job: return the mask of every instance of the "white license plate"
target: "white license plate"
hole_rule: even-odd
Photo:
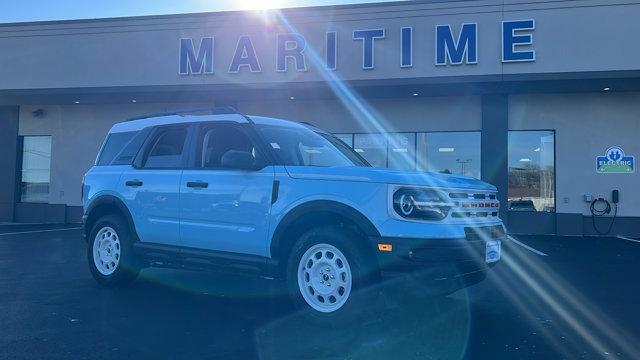
[[[488,241],[486,244],[485,259],[486,263],[490,263],[495,262],[500,260],[501,256],[501,241],[499,240],[491,240],[493,241]]]

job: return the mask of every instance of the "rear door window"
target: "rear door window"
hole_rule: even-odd
[[[149,149],[146,157],[143,163],[143,167],[148,168],[177,168],[181,167],[183,160],[183,155],[185,148],[185,143],[187,136],[187,127],[172,127],[158,130],[151,141]]]

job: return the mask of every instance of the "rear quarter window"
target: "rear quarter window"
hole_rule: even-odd
[[[110,133],[107,137],[97,160],[96,165],[101,166],[106,165],[110,165],[113,161],[129,143],[134,137],[138,131],[130,131],[132,132]]]

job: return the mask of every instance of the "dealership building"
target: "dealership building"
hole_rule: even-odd
[[[579,0],[569,1],[523,0],[444,1],[433,0],[303,8],[274,11],[227,12],[85,20],[0,24],[0,222],[80,222],[82,175],[92,166],[107,131],[114,123],[149,114],[232,106],[244,114],[263,115],[307,122],[333,132],[375,166],[459,174],[480,178],[497,186],[502,206],[500,212],[511,233],[589,235],[602,234],[640,236],[640,174],[635,170],[640,152],[640,49],[636,34],[640,34],[640,2],[616,0]],[[594,218],[590,201],[601,197],[609,202],[612,212]],[[594,210],[606,209],[607,203],[598,201]],[[619,201],[615,205],[613,191],[618,189]]]

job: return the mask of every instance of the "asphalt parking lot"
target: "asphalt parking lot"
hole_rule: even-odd
[[[517,237],[528,249],[508,240],[503,247],[503,260],[483,283],[442,298],[409,298],[403,294],[393,296],[367,318],[334,330],[303,321],[301,316],[288,310],[271,281],[237,276],[147,268],[132,286],[124,289],[100,288],[91,277],[85,261],[86,246],[80,237],[80,230],[45,226],[0,226],[0,358],[22,359],[35,358],[180,358],[302,359],[306,358],[401,359],[507,358],[511,359],[600,358],[639,358],[640,328],[640,243],[617,238],[557,237]],[[367,302],[367,294],[362,294],[360,301]]]

